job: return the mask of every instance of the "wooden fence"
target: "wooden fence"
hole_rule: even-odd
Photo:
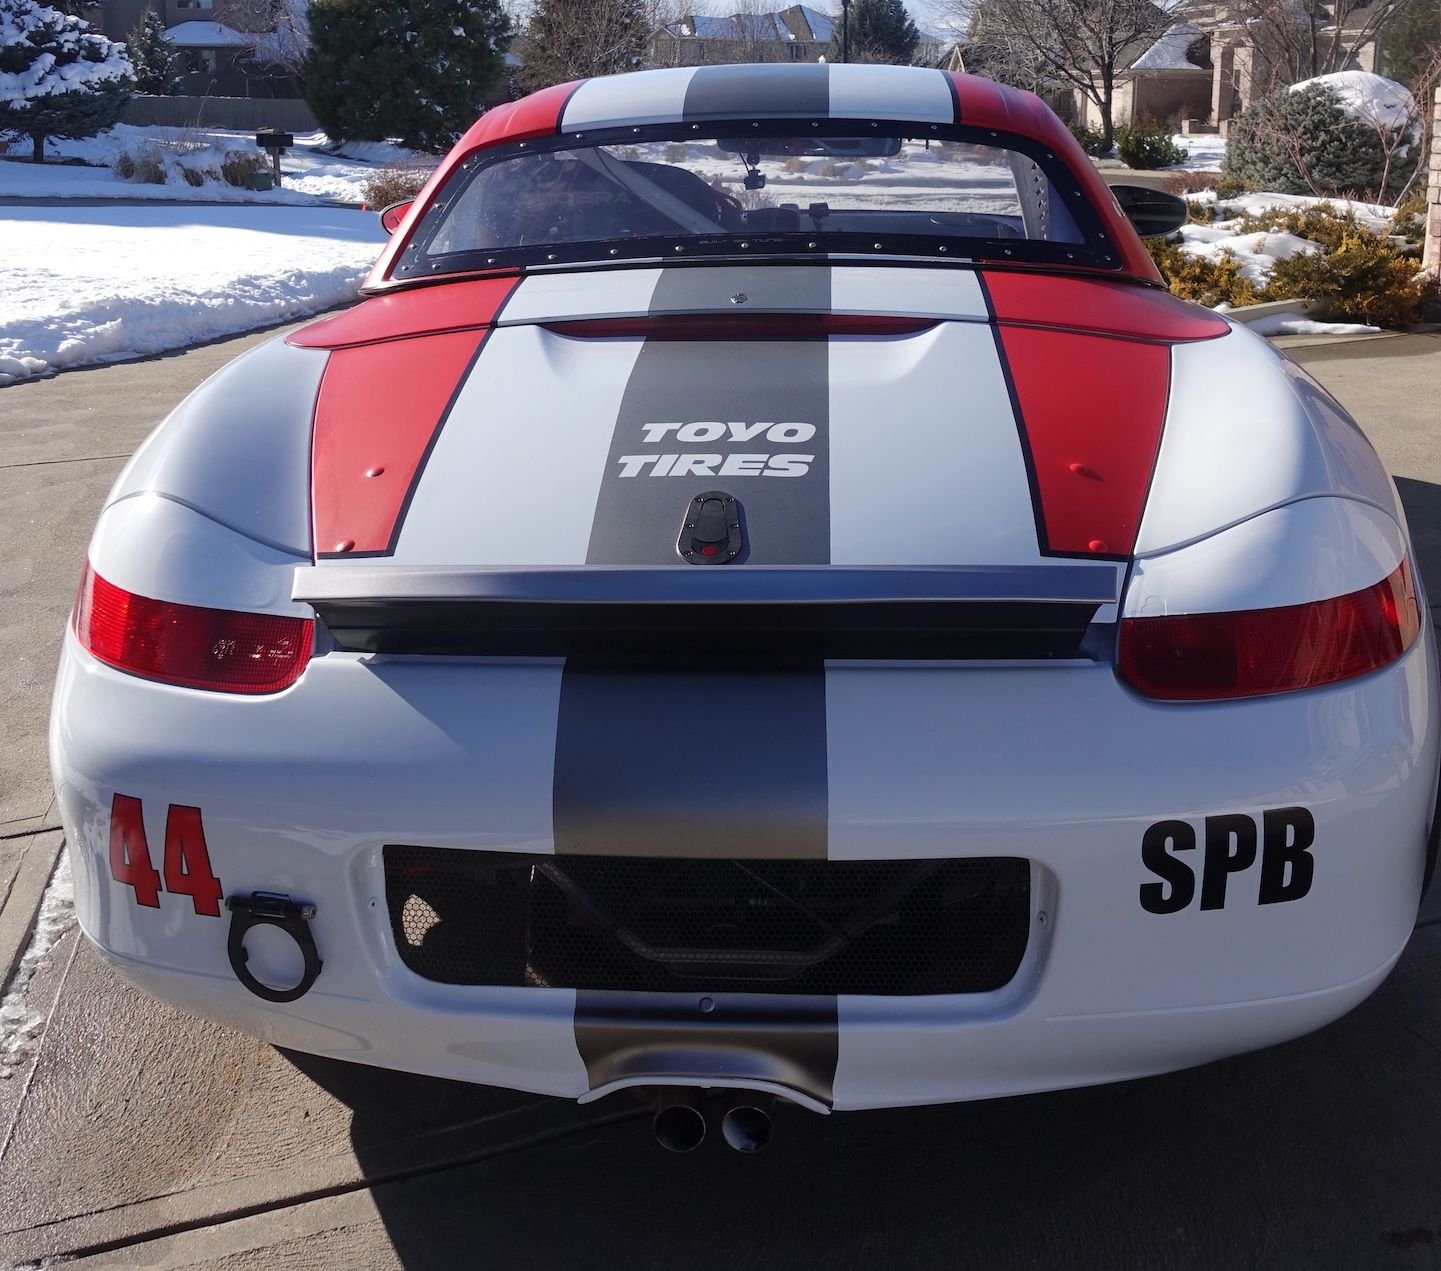
[[[129,100],[121,116],[121,122],[142,126],[195,126],[250,131],[267,128],[288,132],[307,132],[317,130],[319,125],[306,102],[302,99],[136,95]]]

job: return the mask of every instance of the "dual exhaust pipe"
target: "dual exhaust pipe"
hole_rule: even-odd
[[[701,1146],[708,1129],[698,1090],[680,1087],[664,1087],[660,1092],[653,1120],[653,1129],[657,1142],[666,1150],[677,1153],[690,1152]],[[772,1141],[773,1125],[769,1111],[757,1096],[737,1095],[727,1100],[720,1124],[721,1135],[728,1146],[741,1153],[755,1153],[763,1150]]]

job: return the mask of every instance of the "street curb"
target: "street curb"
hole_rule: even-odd
[[[41,904],[64,843],[63,831],[59,828],[36,831],[25,848],[22,862],[9,892],[0,904],[0,994],[7,990],[29,945]]]

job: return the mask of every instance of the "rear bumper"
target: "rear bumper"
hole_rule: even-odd
[[[1379,985],[1410,936],[1420,889],[1438,769],[1431,631],[1386,671],[1327,690],[1213,706],[1162,706],[1135,698],[1104,665],[826,668],[827,855],[832,859],[1016,856],[1032,861],[1032,936],[1019,972],[995,993],[915,997],[835,997],[832,1073],[818,1095],[788,1057],[795,1046],[783,999],[743,1036],[687,1026],[685,1047],[638,1012],[604,1066],[584,1052],[585,997],[570,989],[473,987],[429,982],[407,969],[395,950],[387,915],[381,852],[387,842],[540,854],[556,851],[551,789],[561,668],[552,664],[320,658],[294,688],[269,699],[235,699],[156,685],[109,671],[67,640],[52,721],[52,764],[75,867],[77,910],[86,935],[136,984],[154,994],[287,1047],[396,1068],[570,1097],[634,1077],[787,1084],[838,1108],[920,1104],[1097,1083],[1174,1069],[1295,1037],[1342,1015]],[[314,988],[297,1002],[275,1006],[248,995],[229,970],[225,919],[196,914],[189,896],[164,893],[152,909],[110,875],[109,814],[116,793],[141,800],[152,857],[159,866],[169,806],[201,808],[211,863],[226,892],[282,891],[319,906],[312,928],[326,967]],[[1204,873],[1204,818],[1295,807],[1315,818],[1314,881],[1303,898],[1260,904],[1261,861],[1227,875],[1224,904],[1156,914],[1140,904],[1140,887],[1160,881],[1140,855],[1146,828],[1167,820],[1194,825],[1202,842],[1171,856]],[[718,1021],[745,1013],[718,994]]]

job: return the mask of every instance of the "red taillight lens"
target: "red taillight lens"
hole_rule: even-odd
[[[229,693],[256,694],[276,692],[296,682],[312,652],[313,624],[310,620],[214,609],[156,600],[126,592],[95,573],[87,564],[76,606],[75,629],[79,641],[96,658],[120,670],[172,684]]]
[[[1130,618],[1121,623],[1118,664],[1121,675],[1142,694],[1164,700],[1211,700],[1268,694],[1320,686],[1364,674],[1395,660],[1411,646],[1420,631],[1420,615],[1408,565],[1404,561],[1390,576],[1371,587],[1336,598],[1307,604],[1229,613]]]

